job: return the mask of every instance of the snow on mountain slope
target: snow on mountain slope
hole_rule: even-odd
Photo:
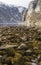
[[[0,4],[0,24],[6,23],[4,24],[9,23],[13,23],[14,24],[15,23],[22,22],[23,15],[26,10],[26,8],[22,7],[9,6],[8,5]]]

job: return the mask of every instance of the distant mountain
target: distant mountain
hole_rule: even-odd
[[[4,4],[0,4],[0,24],[6,24],[6,23],[10,24],[11,22],[11,24],[20,22],[21,20],[21,23],[24,19],[24,17],[23,17],[27,9],[25,7],[21,7],[9,6]]]

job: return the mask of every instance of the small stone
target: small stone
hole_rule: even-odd
[[[38,59],[37,58],[35,59],[30,60],[34,63],[38,63]]]
[[[18,49],[22,50],[26,50],[28,48],[27,45],[22,43],[18,48]]]
[[[37,50],[38,50],[38,47],[35,47],[32,49]]]
[[[38,65],[36,63],[32,63],[32,65]]]
[[[41,65],[41,61],[40,60],[39,65]]]
[[[32,50],[26,50],[25,54],[26,56],[29,55],[31,56],[33,54]]]
[[[19,37],[23,40],[21,41],[26,41],[27,39],[27,37],[25,36],[21,37]]]
[[[0,54],[0,62],[2,60],[2,56]]]
[[[30,62],[25,62],[25,65],[32,65],[32,63]]]
[[[33,51],[30,50],[25,51],[28,52],[28,53]]]

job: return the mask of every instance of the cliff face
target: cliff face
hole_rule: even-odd
[[[41,27],[41,0],[35,0],[31,2],[30,2],[26,16],[25,22],[26,26],[32,27],[36,27],[35,26],[39,28]]]
[[[28,7],[28,9],[27,9],[23,7],[13,7],[15,6],[11,7],[7,6],[3,4],[0,4],[0,26],[2,22],[3,25],[5,22],[5,25],[11,24],[10,23],[18,25],[16,24],[21,25],[22,25],[30,27],[39,27],[40,29],[41,25],[41,0],[34,0],[32,1],[31,1]]]
[[[41,0],[38,0],[37,5],[35,11],[37,12],[41,11]]]

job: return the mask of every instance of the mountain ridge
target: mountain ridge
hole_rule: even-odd
[[[13,6],[9,6],[4,4],[0,4],[0,25],[2,22],[2,24],[6,23],[5,24],[9,23],[7,24],[12,23],[16,23],[16,24],[20,22],[21,20],[21,23],[24,18],[23,15],[25,14],[26,10],[26,9],[27,8],[23,7],[18,6],[20,7]]]

